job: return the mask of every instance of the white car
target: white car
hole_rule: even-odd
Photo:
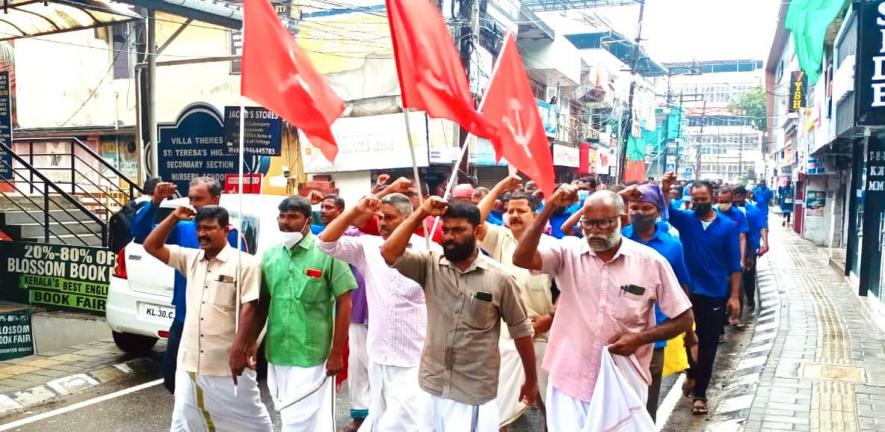
[[[146,253],[142,245],[131,241],[117,256],[116,264],[109,288],[106,306],[106,320],[112,331],[114,341],[121,350],[135,354],[146,354],[160,338],[167,338],[175,310],[171,303],[174,283],[174,270]],[[278,206],[285,197],[274,195],[257,195],[243,194],[242,199],[243,229],[242,234],[249,250],[260,256],[266,250],[280,243],[280,232],[277,224]],[[240,218],[240,194],[222,195],[220,204],[230,212],[230,224],[238,227]],[[177,207],[188,204],[187,198],[163,201],[154,222],[158,223]]]

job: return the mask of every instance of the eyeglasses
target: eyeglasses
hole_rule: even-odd
[[[618,218],[613,218],[611,219],[598,219],[594,220],[586,219],[580,219],[579,222],[582,228],[588,230],[592,229],[594,227],[601,230],[605,230],[609,229],[616,224]]]

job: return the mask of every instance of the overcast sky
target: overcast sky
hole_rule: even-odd
[[[681,61],[704,60],[747,59],[766,60],[775,31],[777,15],[781,0],[646,0],[643,28],[643,44],[650,56],[659,63]],[[620,32],[631,39],[635,38],[639,6],[599,8],[595,12],[606,19]]]

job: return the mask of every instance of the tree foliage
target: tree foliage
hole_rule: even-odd
[[[767,130],[767,100],[765,90],[762,86],[757,86],[734,98],[729,105],[729,110],[737,115],[747,117],[750,123],[756,130],[764,132]]]

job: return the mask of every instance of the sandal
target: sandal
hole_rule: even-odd
[[[692,410],[692,414],[697,416],[702,415],[706,415],[709,413],[706,401],[706,399],[700,398],[695,398],[693,402]]]

